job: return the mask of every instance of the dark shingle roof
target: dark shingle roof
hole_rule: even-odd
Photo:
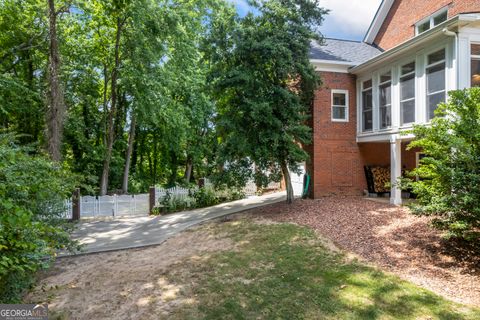
[[[321,45],[316,41],[312,41],[310,52],[310,59],[327,60],[333,61],[348,62],[357,65],[362,63],[380,54],[382,51],[366,43],[354,41],[325,38],[323,44]]]

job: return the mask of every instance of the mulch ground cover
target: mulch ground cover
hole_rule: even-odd
[[[252,210],[249,213],[282,222],[291,222],[311,227],[323,236],[331,240],[339,247],[355,254],[364,260],[455,301],[480,306],[480,253],[478,248],[463,243],[448,241],[443,238],[441,232],[430,227],[429,218],[412,215],[407,208],[394,206],[358,197],[327,197],[314,200],[296,200],[293,205],[279,203]]]

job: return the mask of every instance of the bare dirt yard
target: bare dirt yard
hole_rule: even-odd
[[[364,260],[370,262],[383,269],[394,273],[404,279],[426,288],[454,301],[480,306],[480,253],[477,249],[444,240],[441,233],[429,227],[429,218],[411,215],[406,207],[397,207],[359,197],[327,197],[316,200],[297,200],[294,206],[289,206],[283,203],[268,206],[249,211],[253,214],[277,221],[292,222],[311,227],[323,236],[331,240],[342,249],[356,254]]]
[[[161,245],[137,249],[69,257],[60,259],[56,262],[53,268],[41,276],[42,279],[37,287],[26,297],[25,301],[40,301],[49,303],[49,309],[53,311],[52,319],[156,319],[169,314],[170,309],[183,305],[188,305],[193,299],[182,294],[182,286],[176,285],[169,282],[165,275],[172,266],[188,258],[194,260],[208,258],[210,252],[216,252],[233,248],[233,241],[220,234],[212,234],[207,226],[199,230],[191,229],[171,238]]]

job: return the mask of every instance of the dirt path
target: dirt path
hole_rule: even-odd
[[[58,260],[53,269],[48,272],[41,281],[39,287],[26,297],[25,301],[45,301],[46,296],[49,307],[53,312],[51,319],[152,319],[167,318],[170,308],[189,303],[188,298],[181,294],[182,287],[169,282],[164,275],[171,266],[186,259],[196,259],[201,254],[203,258],[208,257],[208,252],[232,249],[233,243],[230,239],[208,232],[208,226],[197,229],[193,229],[174,236],[161,245],[142,249],[133,249],[121,251],[62,258]],[[69,310],[62,314],[57,310]]]
[[[292,207],[281,203],[249,211],[252,214],[259,214],[277,221],[293,222],[312,227],[322,235],[330,239],[341,248],[356,254],[365,260],[393,273],[455,301],[480,306],[480,258],[479,253],[455,248],[442,239],[441,234],[430,227],[427,218],[422,218],[411,215],[407,209],[367,200],[359,197],[335,198],[330,197],[317,200],[297,200]]]

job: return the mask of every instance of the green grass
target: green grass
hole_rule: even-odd
[[[236,249],[206,255],[201,259],[189,260],[175,266],[167,275],[171,282],[184,286],[183,294],[194,298],[195,303],[188,305],[182,305],[172,311],[172,318],[191,319],[203,318],[208,319],[480,319],[480,310],[462,306],[446,300],[426,290],[370,267],[354,261],[348,261],[343,254],[330,252],[310,229],[290,224],[259,224],[246,220],[214,224],[213,232],[229,235],[237,244]]]

